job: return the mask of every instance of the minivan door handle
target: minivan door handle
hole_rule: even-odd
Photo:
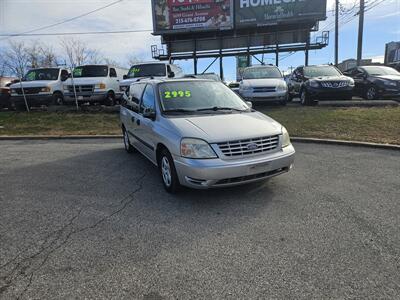
[[[140,120],[138,118],[136,121],[137,125],[141,126],[140,125]]]
[[[135,117],[131,117],[131,121],[134,122],[135,122]]]

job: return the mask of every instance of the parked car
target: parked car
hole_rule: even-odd
[[[276,66],[267,65],[248,67],[244,69],[242,79],[239,84],[239,94],[246,100],[254,102],[278,102],[281,104],[286,105],[288,94],[288,90],[287,85],[280,71]]]
[[[0,110],[6,108],[10,110],[11,108],[12,110],[12,104],[10,98],[10,86],[11,84],[17,82],[11,77],[0,77]]]
[[[123,79],[120,83],[120,92],[124,93],[132,83],[142,79],[151,77],[156,78],[180,78],[184,77],[184,73],[178,65],[172,64],[168,62],[153,61],[149,62],[139,63],[132,66],[129,71],[128,74],[124,75]]]
[[[68,104],[72,104],[76,102],[75,95],[76,95],[78,103],[101,103],[110,106],[115,105],[117,100],[120,100],[122,94],[119,87],[119,81],[122,80],[124,74],[126,74],[127,70],[107,65],[84,65],[75,68],[71,77],[64,83],[64,101]]]
[[[384,98],[400,97],[400,72],[390,67],[384,66],[364,66],[351,69],[345,72],[346,75],[350,76],[354,79],[355,83],[355,87],[354,91],[355,95],[357,95],[369,100]]]
[[[239,94],[239,82],[230,82],[229,84],[228,82],[228,87],[233,91],[238,94]]]
[[[150,79],[133,83],[129,90],[129,100],[124,103],[120,110],[120,118],[124,140],[124,145],[127,152],[139,151],[158,167],[165,189],[169,192],[175,192],[181,185],[200,189],[231,186],[261,180],[288,172],[293,164],[295,151],[290,142],[289,135],[284,127],[277,122],[263,114],[251,109],[251,103],[246,102],[222,83],[209,80],[191,79]]]
[[[289,98],[292,99],[296,97],[300,97],[300,101],[302,105],[312,105],[317,104],[319,100],[331,99],[332,100],[351,100],[354,86],[354,80],[348,76],[344,76],[337,68],[331,65],[317,65],[313,66],[302,66],[295,69],[288,80]]]
[[[10,86],[11,94],[11,101],[14,107],[18,110],[25,110],[26,108],[24,94],[25,96],[29,107],[53,104],[58,105],[62,104],[64,99],[63,88],[63,83],[68,77],[68,71],[67,69],[55,67],[56,68],[38,68],[29,70],[23,78],[21,82],[15,83]]]

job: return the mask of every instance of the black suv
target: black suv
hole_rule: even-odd
[[[337,100],[351,100],[354,86],[354,81],[352,78],[345,76],[335,67],[331,65],[318,65],[314,66],[303,66],[296,68],[288,79],[289,101],[295,97],[300,97],[301,103],[303,105],[313,105],[318,103],[318,100],[328,99]]]
[[[390,67],[384,66],[364,66],[362,67],[357,67],[349,70],[344,73],[349,76],[350,76],[354,79],[355,83],[355,87],[354,92],[357,95],[369,100],[372,100],[382,98],[400,97],[400,73],[396,70]]]

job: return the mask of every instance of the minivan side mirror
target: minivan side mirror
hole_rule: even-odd
[[[171,78],[175,77],[175,73],[172,71],[170,71],[168,75],[169,78]]]
[[[128,78],[127,75],[123,75],[123,78],[124,80]]]
[[[65,81],[69,78],[69,74],[67,75],[61,75],[61,79],[60,77],[61,81]]]
[[[156,113],[154,109],[149,108],[145,108],[143,112],[143,117],[146,118],[150,119],[154,121],[156,117]]]

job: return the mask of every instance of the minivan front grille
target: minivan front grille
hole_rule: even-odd
[[[84,92],[93,92],[94,88],[94,86],[92,85],[75,85],[75,89],[77,93]],[[72,85],[69,85],[68,88],[69,92],[73,93],[74,91],[74,89]]]
[[[24,90],[24,94],[37,94],[41,91],[42,87],[24,87],[23,90]],[[14,89],[16,93],[20,95],[23,94],[22,89],[20,88],[16,88]]]
[[[261,93],[276,92],[276,87],[272,87],[274,86],[270,87],[254,87],[253,90],[254,93]]]
[[[345,81],[331,81],[327,82],[321,82],[321,86],[327,88],[340,88],[348,86],[349,83]]]
[[[225,156],[230,157],[244,156],[246,155],[257,154],[266,152],[271,151],[277,148],[279,144],[279,134],[274,136],[270,136],[250,139],[242,140],[231,141],[218,143],[217,144],[220,150]]]

